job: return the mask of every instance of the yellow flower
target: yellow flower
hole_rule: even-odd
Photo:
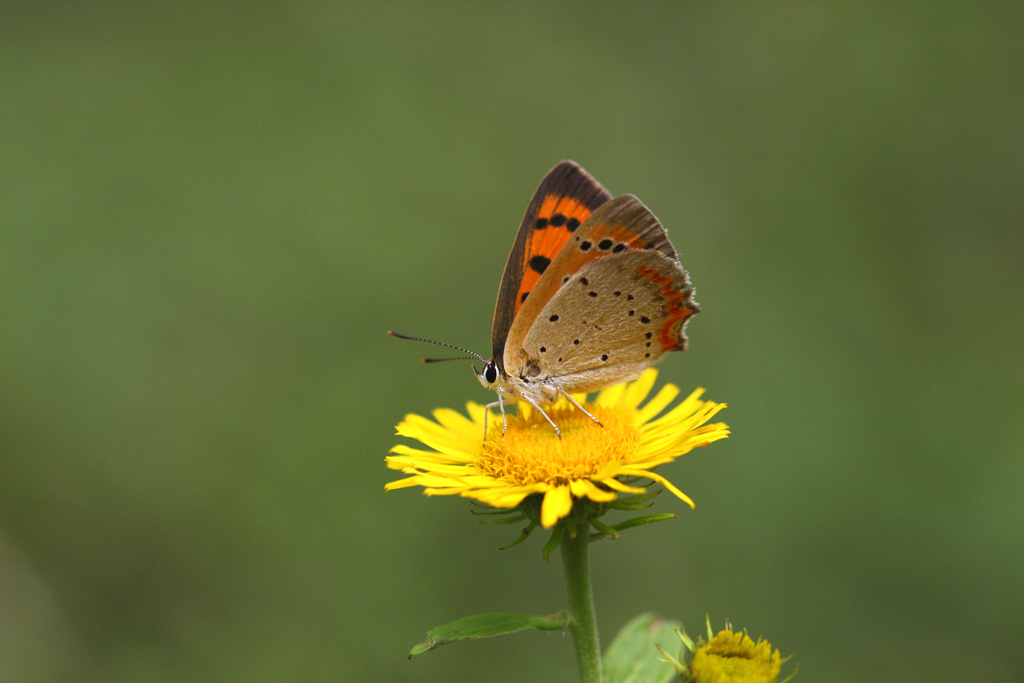
[[[641,407],[653,387],[658,372],[649,368],[635,381],[612,386],[600,391],[594,401],[585,403],[586,395],[573,396],[604,425],[603,429],[564,399],[544,409],[563,432],[561,440],[541,414],[524,403],[517,404],[517,416],[508,415],[508,428],[503,436],[501,415],[492,415],[484,439],[485,407],[470,401],[465,415],[450,409],[434,410],[434,421],[418,415],[409,415],[397,426],[397,434],[423,442],[430,451],[397,444],[387,459],[388,466],[411,476],[385,485],[386,490],[422,485],[427,495],[458,495],[473,498],[496,508],[516,508],[530,495],[542,495],[540,523],[549,529],[571,512],[574,499],[588,499],[597,503],[611,503],[620,493],[639,494],[646,489],[625,483],[624,478],[645,478],[661,484],[692,507],[693,501],[653,469],[694,449],[730,435],[725,423],[706,424],[725,404],[701,401],[702,388],[659,417],[680,392],[669,383]]]

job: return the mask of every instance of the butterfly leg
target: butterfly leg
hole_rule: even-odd
[[[557,391],[564,396],[580,410],[599,426],[603,427],[604,425],[593,415],[589,412],[572,397],[569,393],[559,387]]]
[[[500,407],[503,423],[503,428],[502,437],[507,430],[507,421],[504,407],[502,391],[500,387],[497,390],[499,400],[485,405],[485,412],[484,439],[486,440],[487,429],[489,420],[489,410],[496,406]]]
[[[550,416],[542,409],[540,405],[531,398],[523,394],[522,398],[532,405],[536,410],[540,412],[554,429],[559,439],[562,438],[561,432]]]

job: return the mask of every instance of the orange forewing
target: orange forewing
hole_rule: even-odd
[[[574,162],[564,160],[548,173],[533,196],[520,227],[504,271],[496,304],[492,333],[492,357],[501,365],[506,337],[514,319],[546,268],[556,257],[576,229],[600,206],[612,197],[602,186]]]
[[[514,300],[514,312],[518,313],[526,296],[533,289],[547,265],[554,259],[576,229],[590,216],[593,210],[585,204],[569,196],[549,193],[544,199],[534,222],[535,227],[531,230],[527,248],[522,257],[523,276]]]

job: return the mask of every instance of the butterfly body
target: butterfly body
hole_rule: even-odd
[[[492,359],[476,374],[483,385],[498,392],[498,403],[504,416],[503,398],[524,400],[543,411],[540,404],[551,403],[572,393],[585,393],[638,377],[647,367],[669,351],[685,349],[684,325],[700,309],[693,299],[693,289],[661,222],[635,197],[629,194],[614,198],[574,162],[566,161],[555,167],[541,183],[524,217],[502,278],[492,329]]]

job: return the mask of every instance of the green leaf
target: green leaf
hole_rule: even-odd
[[[428,631],[426,642],[415,645],[408,654],[410,658],[449,643],[461,640],[485,638],[509,634],[528,629],[550,631],[564,629],[569,624],[569,615],[561,611],[551,615],[541,616],[509,612],[471,615]]]
[[[668,652],[677,652],[682,645],[675,631],[681,627],[681,622],[674,620],[665,620],[653,613],[646,613],[638,616],[625,625],[615,637],[603,657],[604,683],[666,683],[678,679],[679,675],[671,665],[660,660],[659,645]]]

